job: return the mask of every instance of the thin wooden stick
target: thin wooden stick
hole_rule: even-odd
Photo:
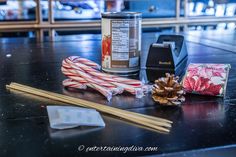
[[[165,128],[161,128],[157,125],[161,125],[161,124],[155,121],[148,120],[145,118],[124,113],[120,112],[122,113],[112,110],[107,109],[103,107],[108,107],[106,106],[94,103],[97,105],[95,106],[88,101],[87,102],[86,100],[87,104],[83,104],[83,102],[78,102],[78,99],[70,97],[63,95],[45,91],[42,90],[38,91],[38,89],[33,88],[22,85],[16,84],[14,84],[14,83],[7,87],[9,87],[18,90],[23,91],[28,93],[32,93],[40,96],[49,98],[60,101],[68,103],[71,103],[75,105],[79,105],[77,104],[80,103],[80,106],[87,107],[95,108],[96,109],[103,112],[108,113],[113,115],[118,116],[127,120],[132,121],[136,123],[144,123],[146,127],[147,126],[164,131],[165,131],[169,130]],[[169,127],[169,125],[163,124],[164,126]],[[111,106],[110,108],[112,108]],[[121,111],[123,111],[122,109]]]
[[[146,124],[147,127],[150,127],[161,131],[165,131],[168,132],[168,129],[160,127],[161,126],[170,127],[170,124],[161,123],[154,121],[150,122],[152,121],[146,121],[148,120],[144,119],[141,117],[134,116],[121,113],[118,113],[110,110],[95,108],[97,107],[86,106],[82,106],[85,107],[89,107],[94,108],[103,112],[111,114],[112,112],[112,115],[116,115],[117,116],[125,119],[131,121],[138,123],[144,122],[145,123],[152,123],[150,124]],[[75,104],[73,105],[78,105],[78,102],[74,102],[72,101],[73,100],[65,101],[67,99],[61,100],[60,98],[56,98],[56,99],[51,97],[48,93],[47,96],[47,97],[55,100],[62,101],[68,103]],[[15,88],[13,84],[12,88],[18,90],[20,89]],[[34,91],[34,94],[38,95],[38,93]],[[28,91],[30,92],[29,88]],[[129,119],[131,118],[132,120]],[[81,106],[80,104],[79,106]]]
[[[88,104],[84,106],[83,104],[84,107],[90,107],[94,108],[98,110],[101,110],[98,108],[102,108],[107,111],[108,112],[113,111],[115,110],[107,110],[107,108],[109,108],[116,109],[114,108],[105,106],[104,105],[96,104],[96,106],[90,105],[88,106]],[[29,88],[24,90],[28,91],[26,92],[30,92],[33,93],[37,95],[38,95],[37,91],[36,90],[36,94],[34,89],[33,92],[31,87],[31,89]],[[10,86],[13,88],[18,86],[21,86],[22,89],[26,87],[25,86],[14,84]],[[68,96],[65,96],[60,94],[59,95],[57,94],[60,98],[63,96],[64,96],[65,99],[68,99]],[[47,92],[43,94],[47,94],[46,98],[47,97],[52,95],[49,94],[53,94],[51,93]],[[153,123],[158,125],[158,122],[154,121],[150,121],[150,123]],[[78,99],[75,98],[75,100],[72,100],[73,101],[77,101],[74,103],[78,104],[78,100],[77,102]],[[170,127],[170,125],[169,125],[165,125],[163,126]],[[71,97],[69,97],[70,100],[68,101],[71,101],[71,99]],[[53,93],[54,95],[54,97],[56,93]],[[129,111],[126,112],[130,113]],[[54,99],[51,97],[50,97],[50,98]],[[122,111],[123,111],[125,110],[120,110]],[[139,119],[142,120],[144,119]],[[73,97],[72,99],[74,99]],[[89,103],[91,103],[90,101]],[[103,108],[105,107],[105,109]],[[121,109],[117,109],[119,110]],[[60,100],[61,102],[61,99]],[[81,104],[80,105],[81,107]]]
[[[10,85],[6,85],[7,88],[12,89],[13,89],[28,93],[43,97],[48,98],[66,103],[70,103],[71,104],[80,106],[93,108],[99,111],[116,116],[141,125],[154,129],[166,132],[168,132],[172,122],[164,119],[145,115],[128,111],[123,110],[108,106],[103,105],[96,103],[80,99],[64,95],[46,91],[34,88],[16,83],[11,83]]]
[[[118,110],[124,112],[126,112],[130,114],[136,115],[147,118],[152,120],[164,122],[172,124],[173,122],[166,119],[161,118],[157,117],[150,116],[142,114],[137,113],[124,110],[119,109],[112,107],[108,106],[104,106],[104,105],[88,101],[77,98],[71,97],[64,95],[51,92],[43,90],[38,89],[24,85],[16,83],[12,82],[14,83],[9,84],[11,85],[11,88],[13,86],[19,86],[21,87],[30,89],[34,91],[38,91],[42,93],[55,95],[59,96],[63,96],[68,97],[71,99],[75,99],[74,100],[81,104],[80,106],[84,104],[86,105],[85,108],[88,104],[92,104],[96,106],[102,107],[109,108],[113,110]],[[5,85],[8,87],[9,86],[10,88],[10,86],[9,85]],[[29,93],[32,94],[34,93]]]
[[[123,112],[127,112],[134,115],[138,115],[146,118],[158,121],[160,121],[168,123],[172,124],[171,123],[173,122],[162,118],[155,117],[146,115],[133,112],[128,112],[130,111],[123,110],[108,106],[106,106],[96,103],[84,100],[77,98],[71,97],[64,95],[51,92],[43,90],[38,89],[31,87],[23,85],[16,83],[12,83],[9,85],[14,86],[19,86],[23,88],[27,88],[32,90],[34,91],[32,92],[37,91],[47,94],[51,94],[59,96],[63,96],[68,97],[71,99],[75,99],[75,101],[80,101],[76,103],[80,103],[81,105],[86,104],[87,107],[88,104],[92,104],[96,106],[102,107],[109,108],[113,110],[118,110]],[[7,86],[9,86],[8,84]]]
[[[50,101],[50,105],[57,105],[59,104],[64,106],[69,105],[62,102],[58,101],[43,97],[35,95],[28,93],[23,92],[18,90],[13,89],[9,89],[11,93],[22,96],[22,97],[26,97],[30,99],[34,99],[39,101],[43,101],[45,103],[49,103],[49,99]],[[127,121],[126,122],[126,123],[131,125],[135,126],[148,130],[155,132],[157,132],[163,134],[167,134],[170,132],[166,132],[157,130],[147,127],[144,126],[139,124],[134,123]],[[108,115],[103,115],[106,116],[110,116]],[[109,117],[112,118],[114,117]],[[116,118],[115,116],[114,118]],[[120,120],[122,120],[121,118]]]

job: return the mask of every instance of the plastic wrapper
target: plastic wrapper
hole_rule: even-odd
[[[100,113],[93,109],[89,109],[85,108],[68,106],[47,106],[47,110],[50,124],[50,127],[54,129],[67,129],[76,127],[81,126],[99,126],[103,127],[106,125],[105,124],[100,114]]]

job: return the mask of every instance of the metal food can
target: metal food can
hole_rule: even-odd
[[[114,73],[122,75],[130,75],[138,72],[140,68],[140,63],[141,41],[141,13],[135,12],[106,12],[102,14],[102,70],[109,73]]]

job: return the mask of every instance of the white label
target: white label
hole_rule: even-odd
[[[110,19],[102,18],[102,37],[110,35],[110,30],[111,32],[110,27]]]
[[[106,55],[104,61],[104,66],[102,67],[109,68],[112,66],[110,65],[111,61],[110,56]]]
[[[125,60],[125,61],[129,59],[129,54],[127,53],[112,53],[112,60],[119,60],[120,61]]]
[[[129,58],[129,21],[118,21],[113,20],[112,23],[112,56],[112,60],[118,60],[122,61],[130,59]]]

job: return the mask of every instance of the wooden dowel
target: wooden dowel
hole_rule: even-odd
[[[145,127],[146,126],[159,130],[163,131],[167,131],[169,130],[165,128],[161,128],[160,126],[171,127],[171,125],[166,123],[154,121],[151,121],[147,119],[137,116],[130,115],[125,113],[116,112],[112,110],[108,110],[92,106],[91,106],[87,104],[87,106],[85,105],[81,105],[84,107],[89,107],[97,109],[99,111],[100,111],[114,115],[125,119],[136,123],[141,123],[139,124],[145,123]],[[21,86],[20,88],[16,85],[12,85],[11,88],[18,90],[24,91],[29,93],[33,93],[36,95],[42,96],[45,97],[45,96],[51,99],[52,99],[68,103],[81,106],[78,102],[71,100],[66,99],[68,98],[64,98],[68,96],[60,95],[58,96],[60,97],[54,97],[50,94],[48,92],[44,93],[41,93],[41,94],[34,90],[32,92],[32,89],[26,89],[25,87]]]
[[[114,111],[115,108],[110,107],[98,104],[95,105],[97,106],[93,106],[93,104],[91,107],[91,103],[90,101],[89,104],[88,102],[85,106],[82,104],[80,104],[80,106],[83,105],[85,107],[90,107],[94,108],[99,110],[100,108],[103,109],[104,109],[105,106],[105,109],[109,108],[113,109],[114,110],[110,110],[110,111]],[[38,91],[38,89],[28,88],[29,89],[25,89],[31,93],[37,94],[38,96],[38,94],[34,92]],[[69,101],[76,101],[76,103],[80,103],[82,102],[78,102],[77,99],[78,98],[73,98],[69,97]],[[15,84],[11,85],[12,89],[14,86],[18,87],[16,86],[21,86],[22,89],[26,87],[22,85],[20,85]],[[65,99],[68,99],[68,96],[65,96],[60,94],[58,95],[57,93],[57,96],[62,97]],[[46,97],[48,97],[48,95],[52,94],[54,94],[54,97],[56,93],[51,93],[43,91],[44,92],[46,93],[43,93],[47,95]],[[126,110],[122,110],[118,109],[118,111],[122,111],[122,112]],[[132,112],[126,111],[130,114],[130,113],[132,113],[134,112]],[[169,125],[163,125],[169,127],[171,126]],[[154,123],[155,123],[159,124],[158,123],[154,121]],[[109,111],[109,110],[106,110],[108,113]],[[17,88],[18,90],[20,89],[18,88]],[[29,91],[31,90],[32,90],[34,91]],[[23,91],[25,91],[24,89]],[[42,93],[42,91],[40,92]],[[44,95],[40,95],[42,96]],[[45,95],[43,96],[45,97]],[[133,114],[131,114],[132,116]],[[76,100],[73,100],[74,99]]]
[[[70,97],[68,98],[73,99],[82,105],[85,104],[86,104],[86,107],[89,103],[90,104],[101,107],[109,108],[113,110],[118,110],[124,112],[126,112],[133,115],[137,115],[143,117],[156,121],[159,121],[169,123],[170,123],[171,125],[172,121],[169,121],[169,120],[157,117],[150,116],[138,113],[128,111],[119,109],[117,108],[112,107],[103,105],[101,104],[96,103],[81,99],[77,98],[71,97],[64,95],[51,92],[39,89],[38,89],[24,85],[16,83],[12,82],[14,83],[11,83],[11,86],[16,85],[14,86],[19,86],[23,88],[27,88],[32,90],[34,91],[32,92],[37,91],[47,94],[51,94],[59,96]],[[9,86],[8,84],[7,86]]]
[[[171,127],[171,121],[166,120],[162,118],[158,118],[141,114],[136,113],[119,109],[113,107],[107,106],[76,98],[64,95],[46,91],[34,88],[16,83],[12,83],[9,85],[7,85],[7,88],[13,89],[32,94],[43,97],[48,98],[66,103],[68,103],[84,107],[88,107],[93,108],[99,111],[116,116],[141,125],[154,129],[166,132],[169,132],[169,127]]]
[[[9,86],[8,87],[23,91],[28,93],[32,93],[43,97],[47,97],[55,100],[62,101],[68,103],[72,103],[75,105],[79,105],[77,104],[81,102],[77,102],[79,101],[73,102],[78,99],[76,98],[74,98],[63,95],[45,91],[41,90],[40,91],[37,89],[30,87],[14,83]],[[94,108],[100,111],[111,114],[115,115],[133,122],[140,123],[144,122],[153,123],[156,125],[160,125],[160,123],[156,123],[155,121],[147,121],[147,119],[143,118],[138,117],[140,116],[135,116],[135,117],[132,115],[123,113],[115,112],[112,110],[106,110],[106,107],[105,109],[103,108],[108,106],[106,106],[98,104],[96,104],[96,106],[91,105],[91,102],[87,101],[87,104],[78,104],[81,106]],[[145,125],[151,127],[165,131],[167,131],[166,129],[162,129],[158,127],[154,126],[151,126],[154,124],[147,124]],[[167,125],[165,123],[164,126],[166,126]],[[133,113],[131,112],[127,111],[130,113]],[[169,126],[169,125],[167,126],[168,128]],[[111,106],[110,108],[112,108]],[[113,109],[115,109],[114,107]],[[121,111],[123,111],[122,109]],[[74,99],[76,100],[73,100]]]

